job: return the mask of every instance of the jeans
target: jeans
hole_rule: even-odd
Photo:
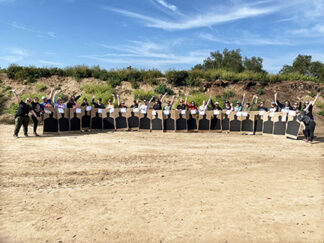
[[[31,117],[34,125],[33,126],[33,132],[36,133],[37,132],[38,122],[37,118],[33,115]]]
[[[305,127],[304,134],[306,139],[310,141],[312,141],[314,137],[314,132],[316,124],[312,119],[308,125],[305,125]]]
[[[18,136],[19,131],[21,127],[22,125],[23,127],[25,136],[26,135],[28,135],[28,128],[29,118],[27,115],[26,117],[22,116],[19,116],[15,118],[15,126],[14,135]]]

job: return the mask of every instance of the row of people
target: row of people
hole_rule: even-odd
[[[200,106],[197,106],[195,102],[187,102],[188,96],[179,99],[179,103],[176,108],[178,110],[197,110],[200,112],[204,112],[208,110],[210,104],[213,110],[218,110],[245,111],[243,112],[254,110],[254,106],[256,105],[258,111],[265,111],[276,112],[280,110],[286,112],[290,110],[302,111],[312,120],[314,120],[312,112],[313,107],[320,94],[318,93],[313,102],[305,101],[304,104],[304,112],[302,109],[302,104],[300,99],[291,106],[289,101],[287,100],[282,104],[278,99],[278,95],[276,91],[274,95],[274,100],[269,108],[266,108],[263,101],[258,104],[258,96],[254,95],[252,98],[251,102],[245,103],[246,98],[244,93],[242,97],[242,101],[239,101],[234,105],[227,101],[225,102],[224,107],[221,107],[217,101],[214,104],[210,95],[208,101],[204,100]],[[66,105],[59,96],[58,98],[57,95],[58,91],[51,90],[49,98],[42,96],[42,100],[41,104],[36,96],[33,101],[31,95],[24,103],[18,96],[13,89],[13,93],[17,98],[19,106],[16,116],[16,126],[14,135],[18,136],[19,129],[23,124],[25,136],[27,135],[25,123],[26,124],[29,112],[32,112],[32,118],[34,125],[33,129],[34,135],[38,136],[37,131],[38,123],[42,115],[42,111],[46,108],[78,108],[79,106],[77,100],[81,98],[82,94],[75,96],[74,95],[70,96]],[[169,99],[163,107],[163,102],[167,96],[167,92],[160,97],[155,98],[153,95],[149,101],[144,99],[141,104],[139,100],[140,99],[134,100],[130,108],[138,108],[141,113],[146,113],[154,99],[153,110],[172,110],[175,99],[173,95],[170,101]],[[107,107],[102,102],[102,98],[98,98],[96,103],[94,95],[90,103],[96,108],[114,108],[116,99],[117,97],[117,103],[119,108],[127,108],[124,101],[120,101],[119,94],[113,95],[113,99],[108,100]],[[87,98],[83,98],[81,105],[81,107],[89,106]],[[25,117],[22,119],[19,117]],[[52,102],[53,99],[54,105]]]

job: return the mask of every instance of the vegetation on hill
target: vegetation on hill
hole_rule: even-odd
[[[159,78],[166,77],[168,82],[176,86],[199,86],[203,82],[210,82],[219,79],[232,82],[245,81],[257,81],[263,83],[272,83],[276,82],[297,80],[304,81],[312,81],[320,83],[324,83],[324,64],[317,61],[312,63],[312,57],[305,55],[298,55],[291,66],[285,64],[278,74],[270,74],[263,70],[263,59],[260,57],[243,58],[239,49],[235,50],[229,50],[225,49],[222,53],[218,51],[210,53],[210,57],[206,58],[202,64],[197,64],[190,70],[170,70],[164,73],[156,69],[140,70],[131,67],[120,69],[105,70],[98,66],[90,67],[84,65],[64,68],[43,68],[31,66],[25,67],[12,64],[8,68],[0,70],[6,73],[9,78],[17,80],[24,83],[34,83],[38,78],[45,77],[49,77],[55,75],[63,77],[74,77],[77,81],[83,78],[94,78],[106,81],[113,87],[117,86],[123,81],[127,81],[131,83],[133,88],[138,88],[138,83],[142,82],[155,85],[159,83]]]

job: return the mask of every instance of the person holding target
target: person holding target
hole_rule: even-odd
[[[162,105],[163,101],[167,94],[167,92],[159,99],[160,98],[155,99],[155,101],[153,107],[154,110],[162,110]]]
[[[305,138],[303,141],[304,141],[307,143],[312,144],[312,142],[314,138],[314,133],[316,125],[312,113],[310,112],[310,108],[312,108],[320,95],[320,91],[315,98],[313,102],[309,102],[307,106],[302,110],[304,111],[296,110],[297,119],[304,125],[304,129],[303,131]]]

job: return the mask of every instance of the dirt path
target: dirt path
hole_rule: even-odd
[[[12,139],[12,126],[0,125],[0,169],[1,179],[0,238],[5,242],[188,242],[324,242],[324,143],[319,141],[312,145],[279,137],[265,136],[250,136],[227,134],[192,134],[120,132],[112,133],[102,133],[79,136],[67,136]]]

